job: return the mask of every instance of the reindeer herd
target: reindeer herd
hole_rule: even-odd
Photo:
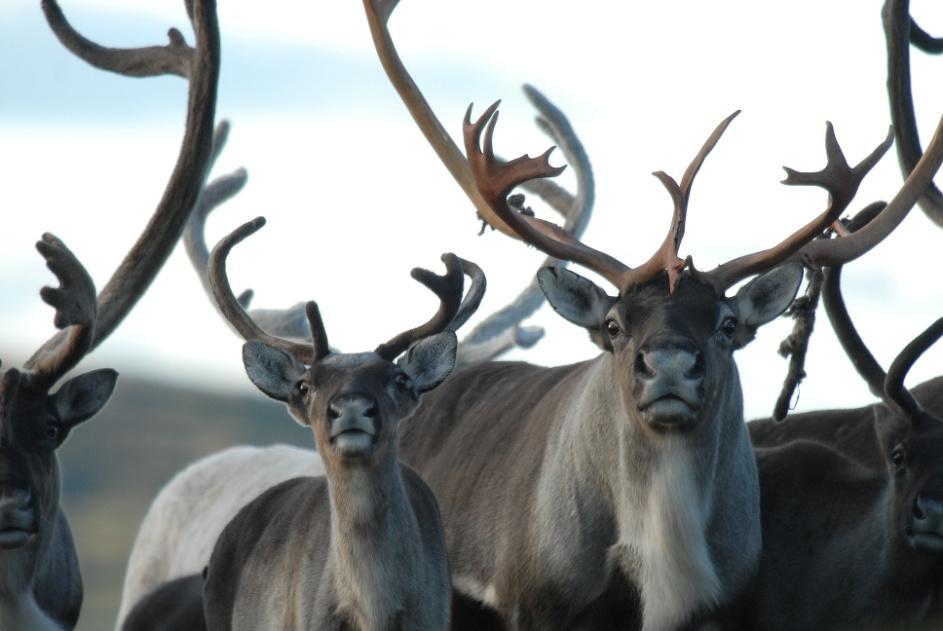
[[[243,339],[242,360],[248,379],[314,433],[314,451],[284,446],[231,448],[192,464],[165,485],[146,514],[129,559],[116,630],[435,630],[930,629],[943,628],[943,377],[907,389],[907,371],[943,334],[943,317],[903,347],[886,372],[858,336],[841,294],[841,269],[888,237],[916,204],[943,225],[943,196],[931,181],[943,161],[943,124],[924,149],[917,140],[910,87],[909,46],[940,53],[943,46],[912,22],[906,0],[887,0],[884,10],[893,130],[870,154],[849,162],[829,124],[825,136],[826,167],[818,171],[787,170],[786,184],[823,188],[829,204],[775,245],[703,271],[679,256],[693,180],[737,112],[718,124],[679,179],[656,173],[674,204],[666,236],[647,260],[633,267],[580,241],[595,193],[588,158],[563,114],[532,87],[525,90],[577,177],[575,195],[554,184],[550,153],[505,161],[494,155],[497,103],[475,118],[470,106],[463,125],[464,151],[457,147],[399,58],[387,24],[397,0],[363,0],[379,61],[419,128],[487,225],[548,255],[533,286],[459,342],[456,331],[476,312],[487,284],[481,267],[450,253],[443,254],[444,275],[418,268],[411,275],[440,300],[431,319],[367,351],[345,352],[330,347],[318,305],[311,300],[283,310],[248,309],[249,295],[233,292],[225,266],[233,248],[264,225],[263,217],[239,227],[209,250],[202,229],[208,213],[242,186],[244,171],[208,183],[208,173],[226,141],[227,126],[214,122],[221,47],[214,0],[187,1],[196,43],[171,29],[167,45],[123,50],[96,45],[72,28],[55,0],[41,0],[49,26],[66,48],[95,67],[130,76],[179,75],[190,83],[185,129],[176,165],[151,220],[101,292],[65,243],[48,233],[36,245],[59,284],[40,291],[59,329],[23,366],[0,372],[0,630],[72,630],[80,616],[82,585],[75,545],[59,500],[60,476],[55,453],[73,428],[102,409],[116,385],[117,372],[106,369],[62,379],[121,324],[182,237],[211,303]],[[826,314],[852,363],[881,402],[862,409],[818,411],[747,423],[735,352],[794,303],[806,270],[819,274]],[[493,359],[509,348],[530,346],[542,333],[518,325],[545,298],[560,316],[588,332],[600,352],[594,359],[554,368]],[[840,218],[895,138],[905,182],[850,220]],[[566,220],[562,227],[534,216],[514,191],[519,187],[542,198]],[[610,290],[564,267],[571,262],[611,284]]]

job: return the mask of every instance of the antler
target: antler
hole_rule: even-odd
[[[446,268],[446,275],[439,275],[422,268],[413,268],[411,276],[435,293],[440,298],[440,305],[435,315],[424,324],[401,333],[376,348],[375,353],[391,361],[404,351],[415,341],[449,329],[452,322],[461,312],[464,280],[462,269],[462,263],[458,257],[450,253],[441,256]],[[462,313],[463,322],[470,316],[474,309]],[[480,267],[476,273],[481,274]]]
[[[842,347],[858,373],[866,383],[873,394],[878,397],[883,397],[886,374],[860,336],[849,314],[841,292],[841,279],[842,265],[824,269],[824,278],[822,298],[828,318]],[[885,206],[884,202],[877,202],[868,206],[852,218],[845,226],[848,234],[855,232],[872,221]]]
[[[130,50],[105,49],[78,35],[68,23],[54,0],[43,0],[42,6],[51,27],[66,47],[97,67],[133,76],[150,76],[167,73],[182,74],[190,79],[185,132],[177,162],[160,202],[143,232],[117,268],[97,299],[97,319],[92,337],[84,352],[92,351],[116,328],[141,296],[171,252],[195,203],[209,163],[219,68],[219,35],[214,0],[194,0],[192,8],[188,7],[197,41],[186,64],[168,63],[168,51],[162,47]],[[56,347],[69,345],[70,331],[56,333],[31,360],[31,368],[38,373],[51,373],[52,358],[57,356]],[[170,49],[180,50],[172,33]]]
[[[57,329],[65,330],[63,341],[54,343],[55,339],[47,341],[26,363],[24,368],[32,372],[34,383],[41,387],[50,387],[63,375],[76,365],[88,351],[94,334],[98,308],[94,283],[85,268],[63,242],[50,233],[45,233],[35,246],[46,261],[47,266],[59,280],[59,287],[43,287],[40,292],[42,299],[56,310],[54,322]]]
[[[831,123],[826,123],[826,145],[827,165],[819,172],[800,172],[786,167],[787,178],[782,182],[788,185],[820,186],[829,192],[829,206],[814,219],[772,248],[734,259],[703,275],[721,293],[741,280],[771,268],[791,258],[801,257],[805,250],[821,243],[812,241],[838,219],[840,215],[853,199],[862,180],[888,149],[893,139],[892,133],[870,154],[853,168],[849,166],[835,136]]]
[[[894,230],[909,212],[929,185],[943,162],[943,117],[941,117],[930,144],[900,189],[876,218],[854,234],[840,239],[822,240],[812,241],[790,258],[794,260],[801,260],[807,264],[833,267],[854,260],[868,251],[879,243]]]
[[[905,347],[894,360],[888,372],[884,385],[884,400],[886,404],[912,420],[921,410],[921,406],[904,386],[903,382],[908,372],[917,359],[943,335],[943,318],[939,318]]]
[[[402,63],[388,30],[388,21],[399,0],[363,0],[366,15],[375,47],[386,74],[421,131],[438,156],[473,204],[481,217],[497,229],[513,237],[514,233],[492,213],[491,209],[478,192],[467,162],[462,154],[436,116]]]
[[[497,103],[495,103],[473,124],[470,119],[470,107],[466,114],[464,128],[466,152],[481,196],[504,225],[510,226],[516,237],[557,258],[573,261],[598,273],[625,293],[632,286],[646,282],[665,269],[669,274],[669,291],[673,291],[679,274],[686,264],[676,256],[684,231],[688,201],[693,180],[704,160],[738,112],[733,113],[718,125],[686,170],[680,185],[664,172],[655,173],[674,199],[674,214],[668,234],[662,244],[647,262],[634,270],[606,253],[587,246],[554,224],[516,212],[507,204],[507,195],[516,186],[536,177],[545,177],[558,174],[561,170],[549,166],[547,159],[552,148],[536,159],[523,156],[509,162],[496,159],[493,150],[493,134],[497,119]]]
[[[305,308],[313,343],[299,343],[266,333],[250,316],[233,293],[226,271],[226,260],[232,248],[265,225],[265,217],[259,217],[239,227],[219,242],[209,255],[208,277],[211,289],[219,311],[243,340],[258,340],[285,351],[301,362],[310,365],[329,354],[326,334],[317,305],[313,302],[306,303]],[[442,276],[421,268],[414,268],[410,275],[439,296],[441,303],[438,312],[426,323],[402,333],[376,348],[376,353],[390,360],[394,359],[415,341],[445,330],[455,330],[468,319],[480,303],[486,284],[484,275],[478,266],[448,252],[441,257],[448,271]],[[472,287],[463,301],[463,273],[472,277]]]
[[[586,151],[564,114],[533,86],[524,85],[524,93],[538,111],[536,123],[560,148],[576,179],[576,195],[571,193],[548,179],[531,180],[523,184],[524,189],[539,196],[565,218],[563,229],[578,239],[586,228],[591,215],[595,192],[592,170]],[[490,360],[512,348],[530,348],[544,335],[541,327],[521,327],[520,323],[543,304],[545,297],[535,278],[512,302],[484,319],[459,344],[459,363],[465,365]],[[551,256],[542,261],[541,267],[562,263]]]
[[[219,312],[245,341],[258,340],[285,351],[301,362],[310,365],[328,353],[325,335],[313,338],[313,343],[299,343],[266,333],[245,310],[233,293],[226,272],[226,260],[232,248],[265,225],[265,217],[259,217],[244,224],[222,239],[214,248],[209,256],[207,278]],[[306,305],[306,311],[312,332],[323,331],[323,325],[311,320],[313,314],[320,323],[320,317],[316,307],[312,309]]]
[[[912,171],[922,154],[912,94],[910,66],[910,47],[911,43],[925,52],[935,54],[943,53],[943,39],[933,38],[919,27],[909,15],[909,0],[889,0],[883,5],[882,16],[886,41],[888,65],[888,93],[892,120],[896,135],[899,164],[905,177]],[[943,193],[931,182],[918,202],[928,217],[937,224],[943,226]]]
[[[65,17],[56,0],[43,0],[41,5],[49,25],[59,40],[68,50],[91,65],[100,69],[132,77],[148,77],[169,74],[189,78],[193,70],[195,50],[186,44],[184,37],[177,28],[168,29],[168,45],[126,49],[104,47],[86,38],[76,31]],[[194,17],[190,1],[186,2],[188,15],[193,22]]]

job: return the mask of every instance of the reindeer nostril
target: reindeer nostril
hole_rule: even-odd
[[[363,415],[367,418],[371,418],[371,419],[375,417],[377,412],[377,407],[375,403],[371,403],[370,405],[363,410]]]
[[[328,408],[327,415],[328,419],[332,421],[340,417],[342,413],[341,407],[335,403],[332,402]]]
[[[32,507],[33,499],[33,494],[29,491],[27,491],[20,496],[19,501],[17,507],[20,510],[27,510]]]
[[[645,355],[645,351],[639,351],[636,355],[634,368],[637,378],[641,378],[650,379],[654,377],[655,373],[646,361]]]
[[[684,374],[685,379],[698,380],[703,378],[705,370],[703,355],[699,350],[694,353],[694,361],[692,365]]]

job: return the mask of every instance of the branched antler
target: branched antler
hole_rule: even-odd
[[[43,0],[42,6],[50,26],[66,47],[97,67],[133,76],[148,76],[171,73],[189,77],[187,116],[182,145],[177,161],[162,198],[146,227],[97,297],[97,316],[89,342],[82,344],[85,353],[90,352],[113,332],[148,287],[176,244],[202,185],[210,159],[219,69],[219,34],[214,0],[195,0],[188,10],[196,37],[196,47],[189,52],[186,67],[167,61],[181,49],[179,34],[172,35],[170,46],[135,50],[131,53],[99,46],[82,37],[69,25],[55,0]],[[64,367],[79,359],[71,356],[73,332],[70,327],[57,333],[28,362],[29,368],[47,382],[61,376]],[[56,367],[61,347],[70,359]]]
[[[400,333],[376,348],[375,352],[386,359],[392,361],[416,341],[447,329],[452,321],[459,315],[464,286],[464,277],[460,260],[453,254],[446,254],[441,257],[446,267],[446,274],[440,275],[422,268],[414,268],[410,275],[438,296],[440,304],[436,314],[424,324]],[[470,313],[462,315],[466,320]]]
[[[832,124],[827,122],[825,138],[827,165],[818,172],[802,172],[786,167],[787,178],[782,182],[788,185],[817,186],[825,189],[829,195],[829,203],[826,209],[814,219],[772,248],[734,259],[719,266],[704,276],[721,292],[745,278],[771,268],[791,258],[802,258],[806,249],[825,242],[813,240],[835,222],[854,197],[862,180],[889,148],[893,138],[890,132],[885,140],[864,159],[854,167],[850,167],[837,141]]]
[[[576,179],[576,191],[575,195],[548,179],[531,180],[521,185],[525,190],[540,197],[565,219],[563,230],[579,239],[589,222],[595,195],[595,186],[591,167],[586,151],[564,114],[533,86],[524,85],[524,93],[538,111],[537,126],[559,146]],[[543,304],[545,298],[535,278],[512,302],[484,319],[459,344],[458,364],[465,365],[491,360],[513,348],[529,348],[543,337],[542,327],[524,327],[520,324]],[[567,264],[549,256],[539,267]]]
[[[54,325],[57,329],[64,330],[64,338],[60,341],[55,338],[46,342],[25,364],[24,368],[33,372],[34,384],[47,388],[77,364],[88,351],[94,335],[98,307],[95,286],[86,269],[62,241],[47,232],[35,246],[46,261],[46,265],[59,281],[59,287],[43,287],[40,291],[41,298],[55,309]]]

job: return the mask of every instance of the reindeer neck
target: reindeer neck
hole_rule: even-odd
[[[899,603],[902,609],[913,613],[915,620],[920,618],[917,612],[928,608],[935,599],[939,599],[940,573],[943,568],[939,555],[914,549],[905,538],[899,526],[892,483],[884,474],[879,479],[856,485],[855,490],[862,495],[861,490],[866,487],[875,487],[866,494],[871,500],[871,507],[863,507],[861,519],[857,520],[853,526],[853,540],[862,541],[861,549],[870,549],[882,555],[879,560],[864,558],[862,567],[856,568],[859,576],[871,576],[875,596],[895,594],[891,601]]]
[[[339,471],[329,471],[327,476],[331,506],[331,564],[335,570],[334,582],[340,609],[363,629],[379,629],[396,619],[403,607],[402,591],[408,582],[400,579],[413,575],[412,565],[419,556],[420,538],[417,521],[410,505],[397,458],[395,454],[378,468],[352,467]]]
[[[759,495],[755,461],[743,420],[738,387],[722,406],[725,416],[708,421],[693,433],[652,435],[630,418],[610,355],[604,354],[588,364],[576,398],[559,426],[559,437],[552,440],[544,459],[546,477],[541,480],[541,492],[558,496],[541,498],[540,507],[544,510],[570,511],[576,506],[610,515],[616,539],[608,550],[610,565],[619,567],[642,591],[644,629],[671,628],[682,624],[694,611],[717,602],[727,584],[735,588],[745,583],[757,560],[760,546]],[[567,523],[562,514],[549,518],[552,523]],[[658,603],[672,603],[671,611]]]
[[[63,627],[55,622],[41,610],[36,602],[31,589],[27,589],[18,593],[0,592],[0,629],[31,631],[63,631]]]

